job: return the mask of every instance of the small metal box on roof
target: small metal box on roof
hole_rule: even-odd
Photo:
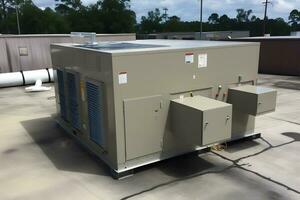
[[[207,145],[227,140],[229,139],[231,135],[232,105],[227,103],[215,100],[210,98],[199,96],[195,96],[193,97],[189,97],[177,99],[171,101],[171,121],[172,131],[185,142],[191,145]]]
[[[229,91],[228,102],[232,104],[233,105],[233,109],[252,115],[256,116],[257,115],[275,111],[276,103],[276,99],[277,93],[274,89],[264,87],[247,85],[246,86],[242,86],[233,88],[230,88]]]

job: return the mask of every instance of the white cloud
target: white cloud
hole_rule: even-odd
[[[289,2],[285,0],[276,0],[278,1],[274,2],[273,6],[274,10],[278,13],[284,13],[292,10],[296,8],[297,3],[298,5],[298,9],[299,7],[300,1],[297,0],[293,2],[294,1],[289,1]]]
[[[168,8],[169,15],[178,15],[181,19],[189,21],[199,19],[199,0],[131,0],[131,8],[136,12],[137,16],[137,20],[140,20],[141,16],[147,15],[147,12],[156,8],[160,8],[161,9],[165,7]],[[252,9],[255,16],[262,18],[263,16],[263,11],[264,11],[262,2],[263,0],[203,0],[204,4],[204,19],[207,19],[211,13],[215,12],[221,15],[226,14],[231,17],[235,17],[236,13],[236,9],[241,8],[247,9]],[[285,19],[288,19],[289,14],[292,9],[300,9],[300,0],[271,0],[272,4],[269,7],[268,13],[269,17],[274,18],[281,17]],[[54,0],[32,0],[36,5],[40,7],[48,7],[46,6],[54,7],[55,3]],[[94,3],[98,0],[81,0],[86,4]]]

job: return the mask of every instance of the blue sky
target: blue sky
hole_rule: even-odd
[[[195,20],[199,20],[199,0],[131,0],[131,8],[136,12],[138,21],[140,20],[141,16],[146,15],[149,10],[153,10],[155,8],[161,8],[161,9],[165,7],[169,9],[169,15],[175,15],[179,16],[183,20],[190,21]],[[219,14],[226,14],[232,17],[236,17],[236,8],[252,9],[255,16],[262,18],[263,14],[263,9],[262,0],[204,0],[204,20],[206,20],[211,13],[216,12]],[[269,17],[276,18],[281,17],[287,20],[290,12],[292,9],[296,9],[300,10],[300,0],[271,0],[272,4],[269,9]],[[54,0],[32,0],[36,5],[42,8],[49,6],[49,7],[53,7],[55,3]],[[85,5],[96,2],[96,0],[82,0]]]

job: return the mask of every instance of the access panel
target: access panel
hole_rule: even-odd
[[[124,100],[125,129],[126,145],[126,159],[128,160],[139,157],[144,156],[161,151],[162,148],[161,145],[164,129],[165,124],[162,115],[162,98],[159,94],[158,96],[154,96],[138,98]]]

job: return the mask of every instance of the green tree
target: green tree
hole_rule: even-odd
[[[87,6],[82,5],[81,0],[56,0],[57,2],[55,10],[63,16],[66,20],[69,26],[72,31],[91,31],[101,33],[103,32],[108,33],[133,32],[135,31],[136,19],[135,13],[131,10],[129,4],[131,0],[99,0],[94,4]]]
[[[267,31],[273,35],[273,36],[290,35],[290,29],[291,27],[285,22],[283,18],[278,18],[274,19],[270,19],[268,22],[268,24]]]
[[[219,25],[220,29],[218,30],[230,30],[232,25],[232,19],[231,19],[226,15],[222,15],[219,19]]]
[[[249,18],[253,11],[251,10],[237,9],[237,14],[236,18],[238,22],[248,22],[250,21]]]
[[[56,4],[55,10],[61,14],[67,14],[72,11],[78,11],[83,7],[82,2],[81,0],[55,0]]]
[[[158,8],[154,9],[156,10],[150,11],[148,12],[148,16],[142,16],[141,21],[141,32],[146,33],[152,33],[159,32],[162,30],[162,26],[163,16]]]
[[[291,11],[289,17],[290,22],[289,20],[289,22],[292,26],[295,25],[299,24],[300,22],[300,11],[299,11],[296,9],[295,9]]]
[[[41,20],[43,22],[42,25],[42,32],[45,33],[53,33],[51,34],[60,33],[70,33],[70,28],[69,24],[62,16],[58,15],[55,11],[50,8],[46,8],[43,12]]]
[[[210,24],[217,24],[219,21],[219,15],[217,13],[213,13],[209,16],[208,21]]]
[[[255,22],[257,19],[258,18],[254,15],[252,16],[251,17],[251,22]]]
[[[295,9],[296,10],[292,10],[290,14],[289,19],[290,20],[289,23],[291,26],[291,31],[300,31],[300,11]]]
[[[182,25],[181,19],[177,16],[170,16],[172,17],[168,17],[168,18],[164,25],[164,32],[173,32],[184,31],[184,27]]]
[[[136,18],[135,12],[131,10],[129,5],[130,1],[131,0],[101,0],[103,1],[99,1],[99,2],[101,6],[101,18],[97,20],[101,20],[103,24],[105,31],[105,32],[110,33],[131,32],[135,32]]]
[[[5,3],[0,5],[2,5],[2,10],[0,10],[6,13],[2,16],[5,16],[1,24],[1,32],[6,33],[17,33],[17,28],[16,9],[17,5],[19,9],[19,15],[23,14],[22,13],[22,8],[28,5],[32,6],[34,5],[32,1],[30,0],[7,0],[3,2]]]
[[[6,18],[7,14],[8,1],[6,0],[1,0],[1,6],[0,10],[1,14],[1,19],[4,20]]]
[[[65,21],[51,9],[47,7],[44,11],[39,8],[32,3],[32,1],[21,1],[23,2],[19,2],[20,11],[19,15],[20,21],[21,31],[23,34],[44,33],[55,33],[66,32]]]
[[[160,10],[156,9],[148,12],[147,16],[143,16],[140,24],[136,25],[136,18],[135,14],[130,8],[130,0],[100,0],[87,6],[83,5],[81,0],[55,0],[56,4],[55,10],[48,8],[42,10],[36,6],[31,0],[0,0],[0,33],[17,33],[16,12],[16,5],[18,5],[21,30],[22,33],[68,33],[72,31],[87,31],[101,33],[108,33],[131,32],[137,31],[141,33],[170,32],[192,32],[199,31],[200,21],[183,21],[177,16],[173,16],[169,17],[162,14]],[[262,31],[262,20],[252,15],[252,10],[238,9],[236,18],[230,18],[226,15],[220,15],[217,13],[212,13],[208,19],[208,22],[203,22],[203,31],[209,31],[232,30],[250,30],[252,36],[260,35]],[[291,30],[300,30],[300,11],[295,9],[290,13],[289,24],[280,18],[274,19],[268,19],[268,31],[273,35],[289,35]]]

